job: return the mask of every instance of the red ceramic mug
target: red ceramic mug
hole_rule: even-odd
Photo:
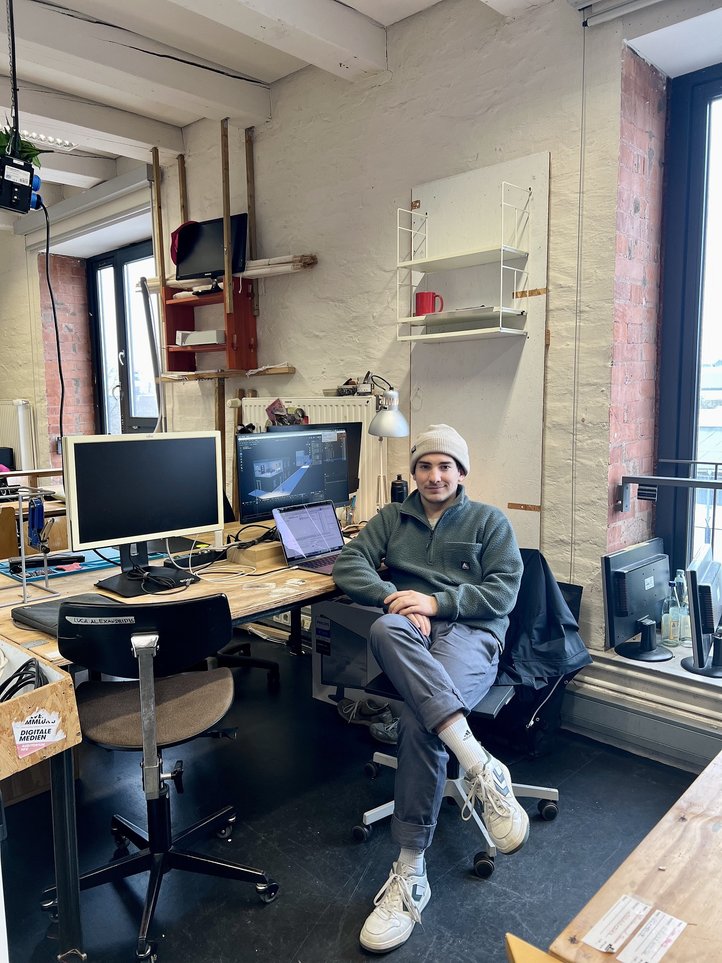
[[[436,292],[428,291],[415,293],[415,315],[420,316],[443,311],[444,302],[442,296]],[[438,298],[438,307],[436,306]]]

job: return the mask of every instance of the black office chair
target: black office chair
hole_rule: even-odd
[[[470,711],[469,720],[477,735],[475,722],[490,723],[497,719],[512,702],[523,683],[532,681],[540,671],[548,680],[549,699],[560,694],[579,669],[592,661],[577,630],[582,588],[572,585],[560,585],[553,576],[542,554],[537,549],[521,549],[524,570],[515,608],[510,617],[510,626],[496,682],[480,702]],[[556,788],[513,783],[513,791],[517,797],[536,799],[539,816],[546,821],[554,820],[558,813],[559,792]],[[478,812],[473,808],[471,816],[481,836],[484,848],[473,857],[474,872],[481,878],[489,878],[494,872],[496,849]],[[448,762],[444,798],[457,803],[460,810],[465,810],[467,790],[464,780],[465,771],[451,754]],[[361,822],[352,828],[356,841],[368,840],[375,822],[392,815],[395,803],[391,800],[362,814]],[[366,774],[374,779],[381,765],[396,769],[396,756],[378,751],[366,767]],[[364,688],[371,694],[399,698],[390,680],[383,674]],[[540,723],[539,714],[547,700],[543,696],[532,705],[530,728]]]
[[[121,856],[105,866],[80,876],[81,890],[150,871],[136,951],[138,960],[156,960],[155,945],[148,938],[164,874],[173,869],[252,882],[262,902],[269,903],[277,896],[278,884],[263,871],[186,850],[190,838],[201,830],[215,830],[228,839],[236,816],[230,805],[177,835],[172,836],[168,780],[173,780],[179,793],[182,789],[182,762],[177,762],[172,772],[164,772],[160,750],[189,740],[211,730],[227,712],[233,700],[233,676],[228,668],[176,673],[199,664],[227,644],[233,632],[227,598],[219,595],[208,598],[151,604],[85,603],[64,602],[59,609],[58,646],[63,657],[94,672],[130,681],[88,681],[77,688],[77,703],[83,737],[109,749],[142,751],[142,778],[147,808],[147,833],[121,816],[113,815],[110,828],[121,854],[130,841],[140,852]],[[55,886],[43,893],[43,907],[53,909],[56,897]]]

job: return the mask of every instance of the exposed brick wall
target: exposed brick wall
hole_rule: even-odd
[[[665,77],[630,50],[625,48],[622,66],[620,146],[617,203],[617,214],[609,453],[609,494],[607,547],[610,552],[653,535],[654,512],[652,503],[633,500],[631,512],[622,515],[613,508],[622,474],[652,474],[654,469],[657,415],[657,350],[659,322],[661,265],[660,261],[662,190],[666,109]]]
[[[90,328],[88,310],[85,260],[56,255],[50,255],[50,275],[56,307],[65,391],[63,421],[64,434],[90,434],[96,431],[96,417],[93,394]],[[60,433],[60,401],[61,391],[54,323],[50,295],[46,279],[45,258],[43,253],[39,258],[40,295],[47,403],[48,407],[48,444],[52,466],[60,465],[60,457],[56,451],[55,441]]]

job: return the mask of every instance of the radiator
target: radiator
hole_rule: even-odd
[[[16,470],[37,468],[35,438],[32,408],[28,400],[0,400],[0,446],[13,448],[14,453]]]
[[[376,513],[376,481],[379,469],[378,439],[368,435],[368,427],[376,412],[375,397],[340,396],[338,397],[280,398],[286,407],[301,407],[305,412],[310,423],[328,423],[360,420],[363,424],[359,471],[360,486],[357,494],[355,516],[357,520],[368,520]],[[263,430],[268,422],[266,408],[276,399],[272,397],[242,399],[242,423],[254,423],[259,430]]]

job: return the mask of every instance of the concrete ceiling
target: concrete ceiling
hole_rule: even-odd
[[[69,154],[52,153],[42,159],[42,181],[86,189],[115,175],[117,157],[149,162],[151,147],[158,147],[162,164],[172,161],[183,149],[182,128],[203,118],[220,120],[226,117],[240,127],[263,124],[270,116],[270,84],[310,64],[350,81],[386,69],[386,27],[445,0],[204,0],[61,0],[14,0],[16,61],[20,128],[71,141],[78,146]],[[12,111],[6,17],[0,17],[0,107],[8,119]],[[541,0],[486,0],[501,15],[513,15]]]
[[[171,163],[183,149],[183,128],[201,119],[220,120],[227,117],[239,127],[263,124],[270,116],[270,85],[310,64],[353,83],[357,79],[386,69],[386,27],[447,0],[202,0],[23,0],[13,0],[20,128],[67,140],[77,145],[71,154],[52,153],[43,157],[43,181],[82,190],[115,176],[118,157],[149,163],[151,147],[158,147],[162,163]],[[0,108],[9,119],[11,105],[6,18],[0,15]],[[483,0],[502,17],[517,17],[549,0]]]

